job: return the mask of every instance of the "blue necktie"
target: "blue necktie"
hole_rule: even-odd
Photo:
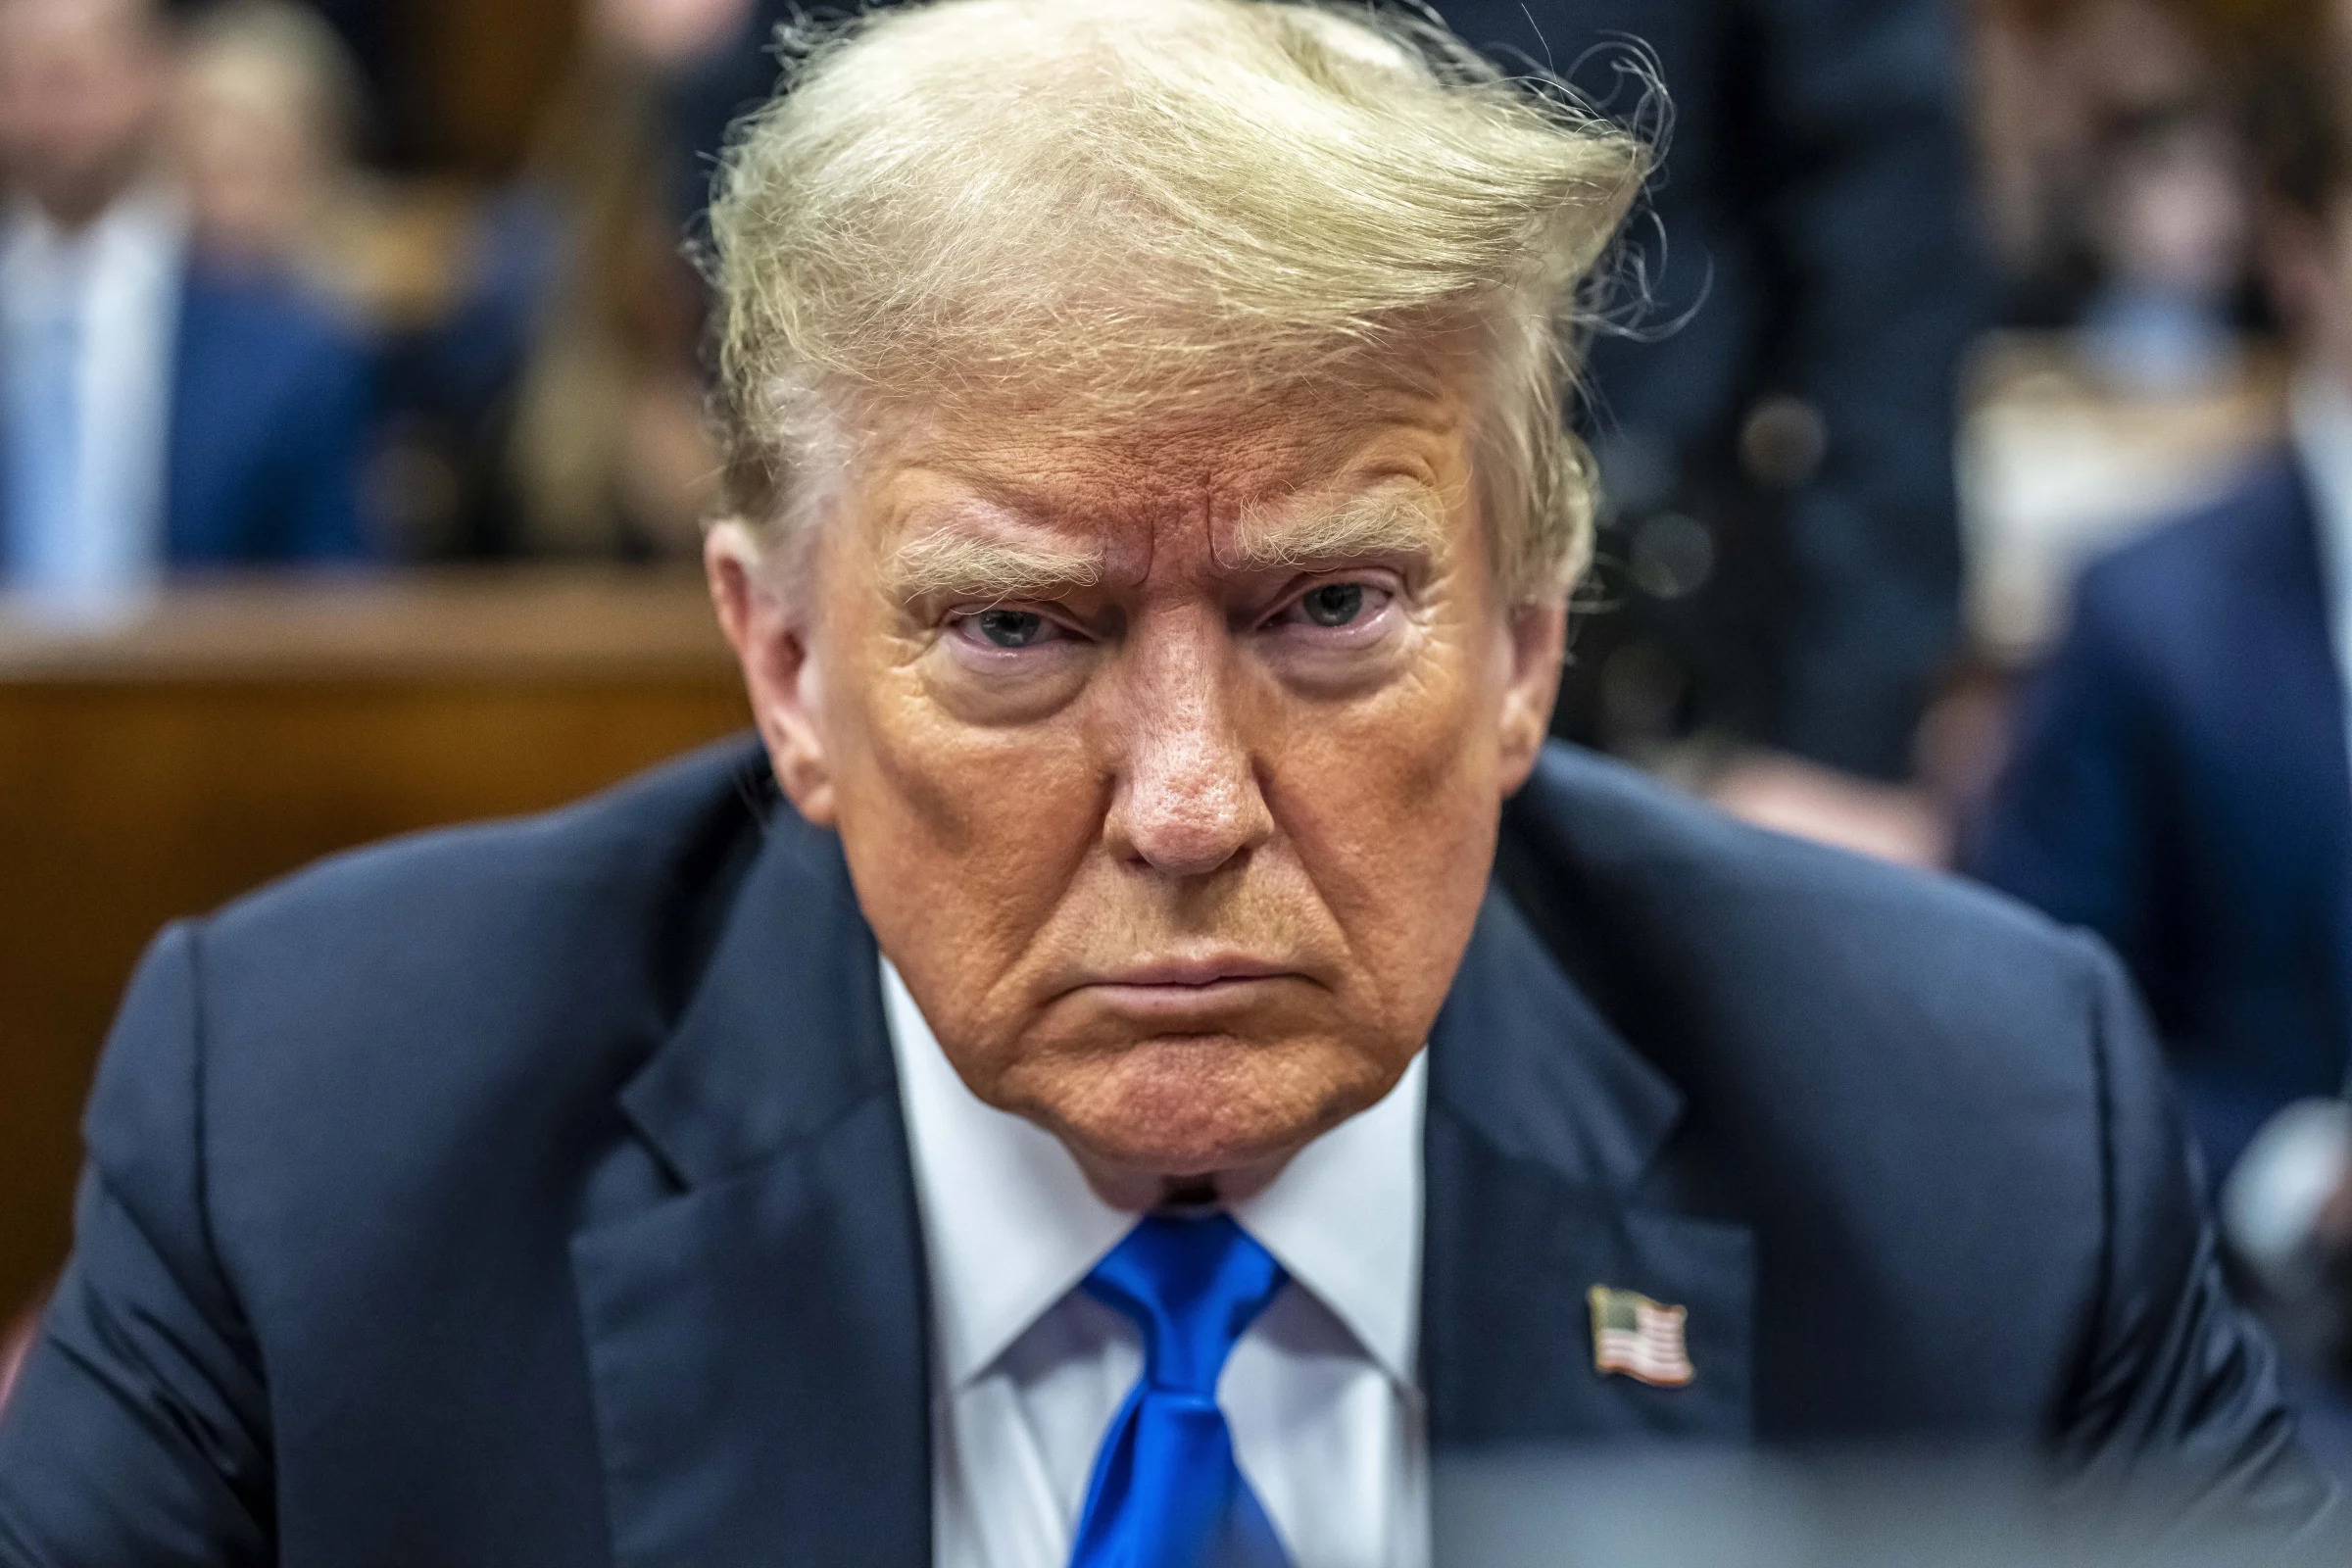
[[[1229,1427],[1215,1399],[1218,1378],[1236,1342],[1286,1281],[1280,1265],[1225,1213],[1197,1217],[1148,1216],[1093,1270],[1083,1288],[1132,1320],[1144,1336],[1145,1375],[1112,1423],[1099,1454],[1079,1528],[1071,1568],[1284,1568],[1287,1558],[1269,1520],[1236,1464]]]

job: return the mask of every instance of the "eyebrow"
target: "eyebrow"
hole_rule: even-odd
[[[1435,555],[1445,540],[1445,526],[1433,497],[1418,487],[1392,483],[1354,497],[1334,510],[1294,520],[1276,520],[1262,511],[1247,512],[1239,521],[1230,547],[1220,554],[1220,564],[1239,571],[1310,568],[1382,557]]]
[[[889,572],[893,596],[904,605],[934,596],[953,596],[996,601],[1048,598],[1100,583],[1103,573],[1103,552],[1014,544],[941,528],[906,542],[896,550]]]
[[[1416,487],[1390,484],[1350,499],[1335,509],[1298,519],[1276,519],[1260,509],[1245,513],[1217,563],[1229,571],[1298,570],[1383,557],[1434,555],[1444,541],[1444,523],[1431,497]],[[1104,572],[1103,551],[1012,543],[941,527],[905,542],[894,552],[888,572],[892,597],[904,605],[927,598],[955,597],[995,602],[1048,599],[1102,583]]]

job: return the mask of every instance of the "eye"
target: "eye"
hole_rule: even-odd
[[[1044,615],[1036,612],[1004,609],[989,609],[965,617],[965,623],[979,640],[992,647],[1008,650],[1026,649],[1048,639],[1054,628]]]
[[[1356,620],[1364,611],[1366,597],[1364,585],[1356,583],[1333,583],[1316,588],[1301,597],[1298,606],[1307,619],[1315,625],[1334,628],[1345,626]]]
[[[1383,612],[1397,596],[1396,589],[1376,578],[1369,580],[1335,580],[1313,585],[1285,603],[1268,623],[1271,627],[1319,638],[1322,633],[1345,633],[1350,636],[1368,635],[1386,621]]]

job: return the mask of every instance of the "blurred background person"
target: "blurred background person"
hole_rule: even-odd
[[[2070,582],[2081,565],[2170,514],[2216,497],[2283,427],[2283,383],[2270,314],[2252,280],[2257,174],[2241,112],[2251,76],[2309,30],[2305,0],[1983,0],[1975,23],[1975,78],[1983,205],[2004,285],[2001,328],[1980,339],[1970,356],[1959,448],[1972,692],[1981,698],[2043,656],[2064,622]],[[1980,803],[1992,758],[1987,750],[1945,792],[1962,814]]]
[[[5,362],[1,558],[12,585],[52,606],[99,605],[175,565],[349,559],[365,553],[356,483],[369,414],[369,365],[356,338],[297,286],[207,252],[160,148],[172,74],[172,43],[164,21],[146,0],[0,0],[0,164],[9,201],[0,250],[0,360]]]
[[[2273,300],[2287,327],[2295,361],[2287,439],[2220,499],[2095,563],[2077,584],[2070,626],[2029,689],[2010,761],[1967,858],[1975,873],[2064,920],[2098,931],[2129,962],[2168,1042],[2215,1178],[2225,1174],[2261,1125],[2292,1100],[2342,1091],[2352,1026],[2352,765],[2348,764],[2344,674],[2352,653],[2352,158],[2347,157],[2341,72],[2277,75],[2264,90],[2263,253]]]
[[[2248,320],[2252,172],[2236,108],[2242,58],[2264,28],[2252,23],[2284,12],[2278,0],[2242,8],[2201,0],[1984,0],[1976,25],[1980,161],[1989,233],[2004,273],[2003,317],[2010,326],[2084,329],[2105,368],[2127,387],[2159,396],[2188,379],[2176,375],[2133,376],[2134,360],[2097,347],[2112,322],[2128,336],[2147,330],[2169,347],[2164,362],[2220,368],[2241,340]],[[2202,354],[2177,360],[2183,339]]]
[[[186,194],[193,242],[216,274],[294,281],[357,314],[370,310],[365,259],[354,240],[368,184],[354,165],[352,152],[365,96],[356,69],[339,37],[318,14],[290,0],[233,0],[198,14],[187,29],[171,125],[172,155]]]
[[[2096,561],[2077,582],[2068,628],[2027,691],[2010,759],[1968,849],[1969,869],[2063,921],[2095,930],[2124,956],[2151,1008],[2214,1183],[2241,1280],[2297,1356],[2314,1443],[2341,1469],[2352,1468],[2352,1142],[2342,1102],[2352,1032],[2352,762],[2345,692],[2352,672],[2352,75],[2340,40],[2315,40],[2296,62],[2277,64],[2252,85],[2247,106],[2262,173],[2257,199],[2262,271],[2290,352],[2284,438],[2215,500]]]
[[[2112,125],[2102,152],[2104,168],[2089,219],[2102,276],[2081,311],[2085,352],[2101,375],[2121,389],[2157,397],[2203,390],[2234,371],[2242,322],[2238,315],[2250,218],[2243,155],[2234,123],[2209,104],[2154,105]]]

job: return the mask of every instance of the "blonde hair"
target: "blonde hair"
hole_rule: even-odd
[[[326,144],[320,151],[330,164],[346,158],[366,100],[359,69],[339,35],[318,13],[288,0],[229,0],[201,14],[188,29],[186,70],[203,88],[232,101],[290,118],[298,133]]]
[[[786,33],[786,91],[741,128],[727,156],[711,219],[729,505],[802,564],[816,516],[857,444],[849,411],[899,407],[943,416],[1050,417],[1091,431],[1398,372],[1404,348],[1471,337],[1485,369],[1477,470],[1497,575],[1516,603],[1557,598],[1589,559],[1592,499],[1589,461],[1563,421],[1590,277],[1646,172],[1645,149],[1552,87],[1509,80],[1435,25],[1372,11],[1242,0],[942,0],[871,16],[831,34]]]

